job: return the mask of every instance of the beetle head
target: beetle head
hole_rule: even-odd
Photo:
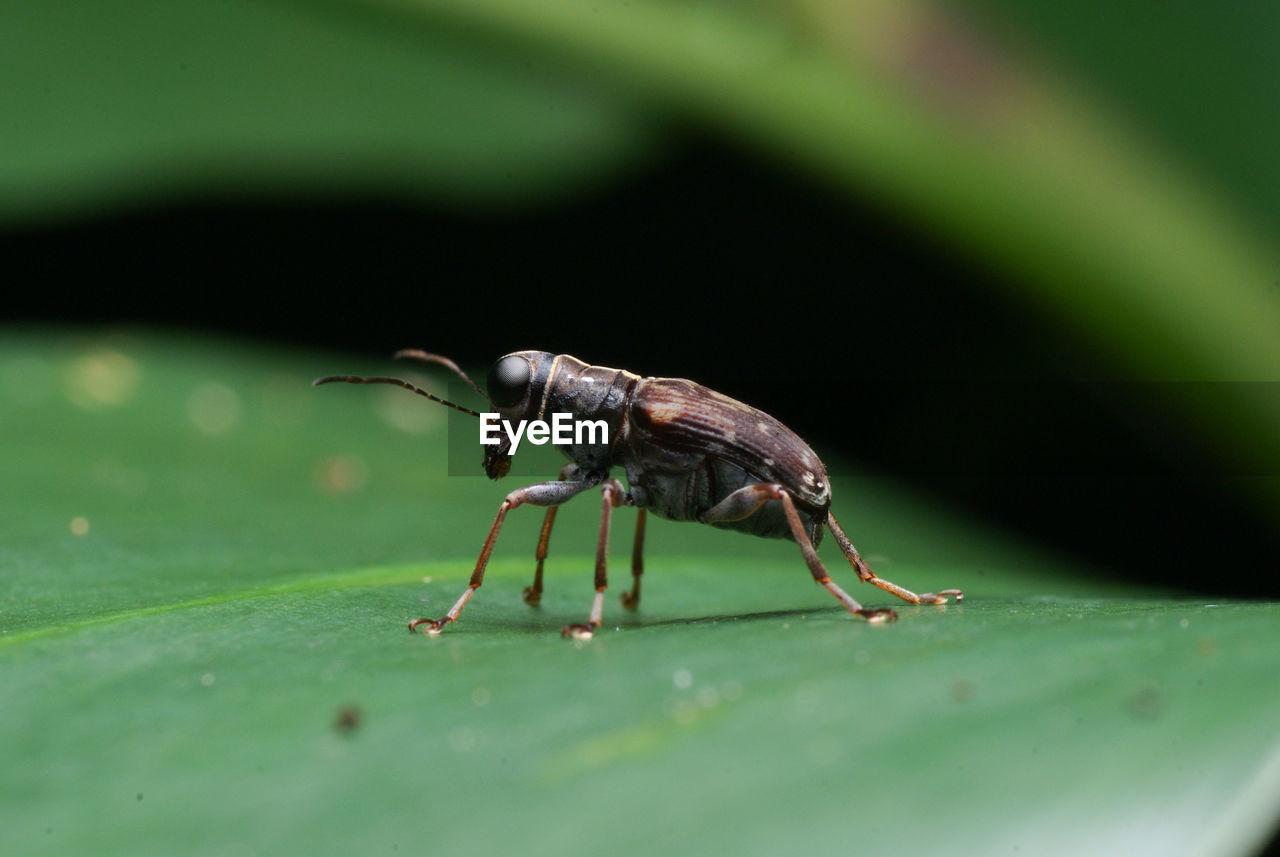
[[[523,419],[541,419],[546,389],[555,370],[556,356],[547,352],[523,351],[507,355],[497,361],[490,371],[487,381],[488,393],[481,389],[450,359],[416,349],[406,349],[396,353],[396,358],[410,358],[442,365],[457,375],[478,393],[487,399],[503,420],[516,423]],[[315,380],[316,385],[338,382],[366,384],[381,383],[398,385],[439,403],[479,418],[479,413],[427,392],[404,380],[391,377],[329,376]],[[498,444],[485,447],[483,465],[486,475],[496,480],[507,474],[511,465],[510,438],[501,432]]]
[[[486,382],[489,400],[502,419],[514,424],[522,420],[540,418],[546,390],[555,362],[555,356],[547,352],[521,351],[509,354],[499,359],[490,370]],[[498,444],[486,447],[483,463],[486,474],[492,479],[499,479],[509,471],[511,460],[509,439],[504,432]]]

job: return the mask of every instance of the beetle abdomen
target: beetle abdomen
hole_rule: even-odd
[[[814,512],[825,512],[830,506],[830,491],[827,472],[819,458],[803,440],[772,416],[686,379],[647,378],[639,382],[631,399],[629,416],[632,427],[648,440],[668,449],[695,452],[732,465],[744,473],[750,482],[776,482],[784,486],[800,505]],[[716,503],[737,489],[716,485],[713,498]]]

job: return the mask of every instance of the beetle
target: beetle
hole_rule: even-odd
[[[831,490],[825,465],[805,442],[773,416],[686,379],[643,377],[628,371],[590,365],[572,356],[521,350],[500,358],[489,371],[485,392],[450,359],[411,348],[394,355],[443,365],[470,385],[510,424],[564,412],[579,420],[605,421],[606,435],[560,446],[569,460],[556,479],[512,490],[501,503],[466,589],[444,617],[410,621],[410,631],[424,625],[428,635],[436,635],[457,617],[482,583],[486,567],[507,512],[522,505],[547,507],[535,554],[536,568],[532,585],[523,591],[526,604],[538,605],[543,589],[543,567],[557,507],[577,495],[598,486],[603,498],[595,565],[595,596],[586,622],[563,627],[562,635],[588,640],[601,625],[612,509],[625,505],[638,508],[632,560],[632,586],[621,598],[624,608],[634,610],[639,605],[646,512],[677,521],[693,521],[759,536],[794,540],[813,577],[851,613],[876,624],[898,618],[890,608],[866,608],[831,580],[815,550],[827,528],[860,579],[913,604],[945,604],[950,596],[962,601],[964,593],[954,588],[920,595],[877,576],[863,559],[831,513]],[[431,394],[402,379],[390,377],[330,376],[315,380],[315,386],[334,382],[395,384],[475,417],[482,414]],[[502,478],[511,466],[511,438],[505,435],[485,449],[482,465],[490,479]],[[627,487],[609,473],[619,465],[625,472]]]

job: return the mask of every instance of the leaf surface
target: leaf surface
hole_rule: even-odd
[[[966,601],[941,607],[899,607],[899,622],[875,627],[851,618],[811,581],[793,545],[656,520],[650,528],[642,610],[626,614],[609,595],[605,629],[585,644],[560,639],[558,627],[586,616],[597,502],[566,505],[554,533],[543,606],[522,605],[540,516],[535,509],[511,514],[484,586],[458,622],[436,639],[406,633],[406,619],[443,613],[461,591],[506,483],[448,475],[443,411],[397,389],[308,387],[338,359],[147,335],[100,338],[9,333],[0,340],[0,459],[3,463],[0,617],[0,727],[7,753],[0,779],[0,826],[13,853],[275,854],[677,852],[772,854],[793,850],[913,853],[1246,855],[1270,830],[1280,792],[1280,686],[1275,681],[1280,607],[1132,590],[969,523],[885,483],[838,479],[835,509],[880,574],[915,589],[964,587]],[[616,513],[611,593],[626,586],[630,511]],[[822,554],[838,580],[869,605],[889,604],[889,596],[860,585],[829,543]]]

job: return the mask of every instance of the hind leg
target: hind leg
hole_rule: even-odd
[[[949,589],[934,593],[917,594],[898,585],[876,576],[854,547],[833,516],[828,513],[827,524],[845,556],[862,581],[870,583],[910,603],[917,604],[947,604],[947,596],[954,596],[957,601],[963,601],[963,592],[958,589]]]
[[[769,500],[780,500],[793,537],[812,575],[817,583],[827,589],[850,612],[871,622],[882,622],[898,618],[893,610],[885,608],[867,609],[832,581],[821,562],[790,495],[781,485],[774,483],[760,483],[744,487],[734,492],[706,513],[700,520],[707,523],[742,520],[757,512]]]

